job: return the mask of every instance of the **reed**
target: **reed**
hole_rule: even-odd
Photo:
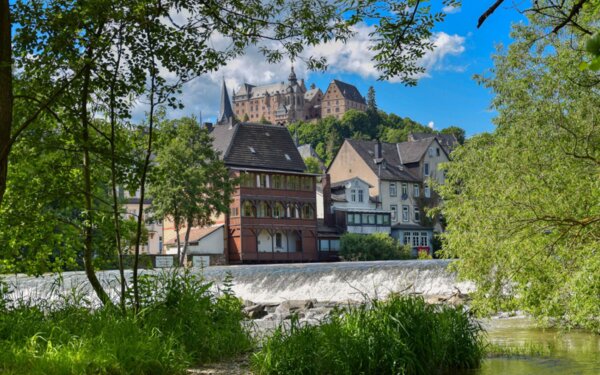
[[[372,301],[372,304],[333,313],[329,320],[318,326],[300,325],[295,318],[290,326],[280,326],[273,335],[265,340],[260,350],[251,357],[252,369],[259,374],[430,374],[442,371],[477,368],[485,355],[481,327],[464,309],[447,306],[435,306],[426,304],[422,298],[393,296],[388,301]]]

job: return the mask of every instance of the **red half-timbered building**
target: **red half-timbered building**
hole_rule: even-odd
[[[229,214],[225,216],[225,253],[229,263],[309,262],[318,260],[317,241],[316,196],[316,176],[304,172],[306,167],[286,127],[247,123],[241,123],[236,125],[216,125],[211,134],[215,149],[221,152],[221,156],[232,175],[240,177],[240,184],[233,196]]]

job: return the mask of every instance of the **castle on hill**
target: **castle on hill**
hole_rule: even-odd
[[[287,83],[283,82],[257,86],[245,82],[238,92],[232,92],[232,102],[230,102],[226,86],[223,81],[221,97],[221,109],[217,124],[223,124],[232,123],[234,118],[254,122],[268,121],[269,123],[285,125],[298,121],[310,121],[332,116],[340,119],[350,109],[366,111],[366,101],[355,86],[338,80],[332,80],[324,93],[313,84],[307,89],[303,79],[298,80],[292,66]]]

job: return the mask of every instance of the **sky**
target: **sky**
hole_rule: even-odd
[[[493,65],[492,55],[498,44],[508,45],[511,41],[509,36],[511,24],[524,20],[512,4],[498,8],[480,29],[476,28],[478,18],[494,1],[464,0],[462,8],[446,9],[447,19],[435,28],[433,38],[436,47],[422,59],[421,63],[428,71],[420,78],[416,87],[407,87],[396,81],[377,81],[378,75],[370,58],[367,36],[371,29],[366,24],[358,25],[356,35],[348,44],[334,43],[310,48],[305,53],[327,57],[329,66],[326,73],[307,71],[301,61],[294,64],[298,79],[303,78],[307,86],[314,82],[324,93],[331,79],[338,79],[356,86],[365,97],[369,86],[374,86],[378,107],[387,112],[410,118],[438,130],[452,125],[464,128],[468,136],[483,132],[494,131],[492,120],[496,113],[489,108],[493,94],[473,80],[474,74],[485,74]],[[218,114],[221,84],[224,78],[230,95],[232,90],[236,90],[245,82],[257,85],[288,80],[291,64],[290,60],[275,64],[267,64],[257,49],[247,49],[245,55],[231,61],[219,71],[199,77],[185,85],[181,99],[185,107],[182,111],[171,111],[170,116],[195,115],[205,121],[214,121]]]

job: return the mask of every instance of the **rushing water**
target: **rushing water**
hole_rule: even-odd
[[[488,333],[488,339],[491,343],[517,346],[532,345],[544,349],[544,355],[538,356],[522,356],[487,358],[481,368],[475,371],[468,372],[469,375],[502,375],[506,374],[543,375],[600,375],[600,335],[575,330],[568,332],[564,332],[557,330],[536,328],[533,322],[527,319],[494,319],[483,324]]]
[[[457,281],[455,275],[447,270],[449,261],[439,260],[423,261],[402,261],[269,265],[253,265],[214,267],[193,271],[203,273],[207,280],[214,281],[218,287],[229,272],[233,277],[233,290],[240,298],[261,303],[278,303],[285,300],[301,300],[314,299],[320,302],[343,302],[351,300],[359,301],[368,298],[384,298],[390,293],[413,293],[425,295],[450,295],[457,290],[468,293],[473,290],[473,284]],[[540,357],[524,356],[507,358],[501,357],[486,359],[481,368],[466,374],[473,375],[564,375],[600,375],[600,336],[578,331],[564,332],[534,328],[533,322],[523,319],[494,319],[484,323],[490,343],[509,345],[531,345],[545,347],[548,355]],[[67,272],[59,278],[53,275],[36,278],[23,275],[3,276],[13,291],[10,296],[14,300],[22,299],[36,301],[58,300],[84,294],[93,301],[96,297],[90,290],[84,272]],[[114,271],[98,272],[99,277],[113,299],[118,300],[118,273]],[[127,278],[131,278],[131,271],[126,271]],[[152,273],[157,271],[144,271],[144,273]]]

